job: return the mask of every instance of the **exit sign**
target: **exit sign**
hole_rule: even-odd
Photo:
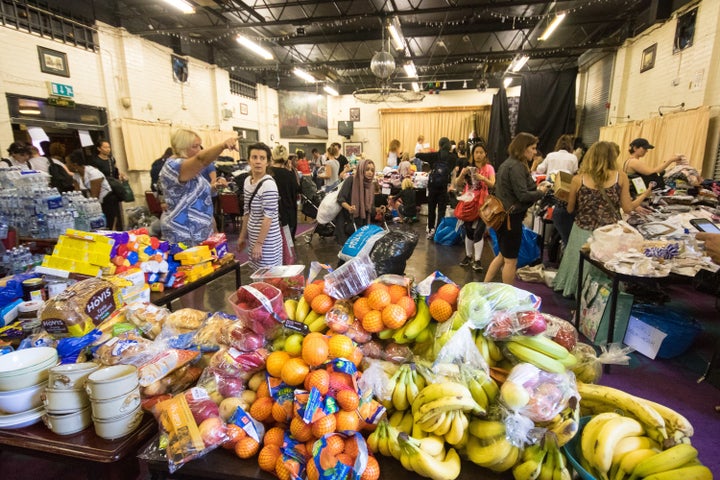
[[[53,95],[70,98],[74,97],[73,87],[69,85],[52,82],[50,83],[51,89],[51,94]]]

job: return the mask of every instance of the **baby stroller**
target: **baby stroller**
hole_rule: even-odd
[[[323,224],[317,223],[318,207],[327,193],[318,189],[311,176],[303,176],[300,181],[301,212],[307,217],[315,220],[313,228],[305,234],[306,243],[311,244],[314,234],[318,234],[321,238],[326,237],[333,237],[335,228],[333,222]]]

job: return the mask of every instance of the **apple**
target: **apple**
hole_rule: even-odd
[[[302,351],[302,345],[304,337],[298,333],[294,333],[285,338],[284,345],[284,350],[292,356],[300,356]]]
[[[206,447],[209,447],[222,444],[223,442],[227,440],[227,428],[222,419],[218,416],[205,419],[199,426],[200,435]]]
[[[245,391],[241,392],[240,397],[246,404],[250,405],[255,402],[256,398],[257,400],[257,395],[255,391],[251,390],[243,390]]]
[[[248,386],[252,391],[257,392],[261,384],[266,380],[266,376],[264,371],[261,371],[254,374],[248,381]]]
[[[524,407],[529,403],[531,398],[529,393],[523,386],[512,381],[508,380],[503,383],[500,390],[501,401],[510,409],[514,411],[518,411]]]
[[[220,417],[227,422],[230,418],[236,411],[238,407],[246,404],[242,398],[238,397],[230,397],[223,400],[220,404],[219,411]]]
[[[517,318],[521,328],[521,332],[531,336],[537,335],[543,332],[547,329],[547,323],[544,317],[540,312],[534,311],[525,311],[517,314]]]
[[[284,337],[277,337],[274,341],[273,339],[272,346],[274,351],[285,350],[286,338]]]

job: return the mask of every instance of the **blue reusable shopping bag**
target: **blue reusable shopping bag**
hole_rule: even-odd
[[[538,244],[538,234],[524,225],[522,227],[522,239],[518,258],[517,267],[520,268],[524,266],[529,265],[540,259],[541,255],[540,247]],[[499,248],[497,239],[497,235],[494,229],[488,228],[492,244],[492,248],[495,255],[499,254]]]
[[[448,246],[456,245],[462,243],[464,236],[464,230],[462,227],[462,223],[456,217],[452,216],[453,217],[444,217],[437,228],[434,236],[434,240],[436,244]]]

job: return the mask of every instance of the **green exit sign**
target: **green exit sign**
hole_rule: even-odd
[[[69,85],[51,82],[51,94],[54,95],[63,97],[70,98],[74,97],[73,87]]]

